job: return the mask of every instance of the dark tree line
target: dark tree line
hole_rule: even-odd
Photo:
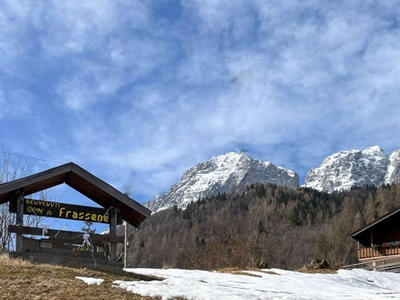
[[[184,210],[173,208],[155,214],[149,219],[142,223],[140,230],[129,231],[129,263],[131,267],[169,267],[210,270],[231,267],[243,268],[270,267],[289,269],[299,268],[316,258],[325,259],[334,267],[357,262],[356,244],[349,234],[377,218],[395,209],[400,206],[400,185],[389,185],[380,187],[366,186],[343,193],[335,193],[329,194],[305,188],[295,190],[270,184],[251,184],[241,193],[221,194],[192,203]]]

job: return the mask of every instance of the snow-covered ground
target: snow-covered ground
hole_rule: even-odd
[[[339,270],[337,274],[307,274],[277,269],[272,269],[261,271],[248,271],[252,276],[193,270],[169,269],[125,269],[125,271],[144,275],[152,275],[166,279],[162,281],[115,281],[113,285],[144,296],[158,296],[164,299],[173,299],[177,297],[183,297],[187,299],[227,299],[231,300],[256,299],[400,299],[400,274],[357,270]]]
[[[104,279],[99,279],[90,277],[86,277],[76,276],[75,278],[83,281],[89,285],[94,284],[101,285],[104,281]]]

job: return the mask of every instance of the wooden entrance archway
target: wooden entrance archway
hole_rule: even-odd
[[[16,224],[14,227],[10,226],[11,231],[16,233],[16,253],[23,253],[23,234],[34,234],[27,228],[23,226],[23,221],[24,207],[26,201],[25,197],[49,188],[65,183],[77,191],[109,211],[109,216],[110,238],[105,238],[110,240],[110,260],[115,260],[116,256],[116,243],[121,240],[116,236],[118,217],[118,213],[128,223],[136,227],[147,218],[151,216],[151,211],[141,205],[131,198],[89,172],[74,163],[71,162],[60,166],[0,185],[0,205],[12,201],[16,209]],[[39,229],[31,229],[36,232]]]

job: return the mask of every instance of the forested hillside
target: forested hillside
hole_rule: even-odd
[[[328,194],[305,188],[295,190],[270,184],[254,184],[249,186],[240,194],[222,194],[190,204],[185,210],[171,209],[154,214],[151,218],[142,223],[141,229],[129,232],[129,263],[131,267],[172,267],[194,269],[215,269],[229,267],[247,268],[252,267],[272,267],[288,269],[295,269],[303,266],[315,258],[325,259],[334,267],[357,262],[356,244],[349,234],[375,219],[400,206],[400,185],[387,185],[379,188],[368,186],[353,189],[349,192]]]

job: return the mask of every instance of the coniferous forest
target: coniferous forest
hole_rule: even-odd
[[[225,268],[265,268],[270,267],[288,269],[300,268],[315,258],[327,260],[333,268],[357,262],[356,242],[351,238],[350,234],[379,217],[395,209],[400,207],[400,184],[388,185],[377,188],[373,186],[358,187],[346,192],[329,194],[305,188],[295,190],[271,184],[251,184],[241,193],[221,194],[192,203],[184,210],[174,208],[158,212],[142,223],[139,230],[131,228],[129,232],[129,244],[128,263],[130,267],[173,268],[200,269],[211,270]]]

